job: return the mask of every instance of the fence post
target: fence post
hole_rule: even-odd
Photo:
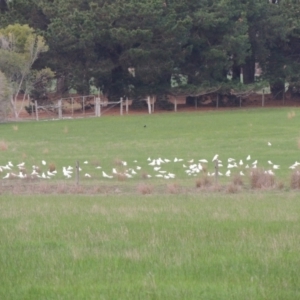
[[[62,119],[62,99],[58,100],[58,118],[61,119]]]
[[[101,117],[101,99],[100,97],[99,110],[99,117]]]
[[[264,90],[263,88],[262,99],[262,107],[264,107],[265,99]]]
[[[219,105],[219,94],[217,94],[216,108],[218,109]]]
[[[239,105],[241,108],[241,97],[239,97]]]
[[[155,97],[153,95],[152,100],[152,113],[154,113]]]
[[[33,108],[34,106],[31,102],[31,115],[34,120],[34,113],[33,115],[34,109]]]
[[[35,101],[35,107],[36,117],[36,121],[39,121],[38,111],[38,107],[36,99]]]
[[[174,107],[174,111],[177,112],[177,98],[175,95]]]
[[[128,97],[126,97],[126,114],[128,114],[129,103],[128,102]]]
[[[71,101],[72,113],[72,118],[74,114],[74,99],[75,98],[71,97]]]
[[[121,97],[120,100],[120,115],[123,115],[123,97]]]
[[[83,105],[82,106],[83,110],[83,114],[85,114],[85,98],[83,95],[83,100],[82,101]]]
[[[151,109],[150,96],[148,96],[147,99],[148,109],[148,113],[151,114]]]
[[[218,163],[218,159],[215,159],[215,182],[218,183],[218,177],[219,173],[218,175],[219,170],[218,172],[219,168]]]
[[[96,112],[95,112],[97,117],[100,117],[100,97],[97,97],[96,100]]]
[[[76,184],[78,187],[79,183],[79,169],[80,171],[79,165],[79,161],[76,162],[76,168],[75,166],[76,172],[76,178],[75,176],[76,180]]]

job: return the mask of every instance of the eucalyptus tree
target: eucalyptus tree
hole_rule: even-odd
[[[36,79],[41,77],[34,74],[32,68],[34,63],[42,52],[46,52],[48,48],[43,37],[36,34],[33,29],[26,25],[13,24],[15,25],[10,25],[0,30],[0,70],[5,74],[9,89],[11,109],[15,118],[18,118],[25,99],[25,95],[29,93],[36,81]],[[23,91],[23,100],[20,106],[18,102],[18,97],[21,91]],[[48,70],[44,71],[39,71],[47,74],[47,78],[52,77],[53,72]]]

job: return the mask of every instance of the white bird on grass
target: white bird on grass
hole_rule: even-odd
[[[240,171],[240,173],[238,173],[242,176],[244,176],[246,175],[242,172],[244,171]]]
[[[72,171],[66,169],[66,167],[63,167],[63,175],[67,177],[67,178],[71,178],[71,175]]]
[[[224,174],[228,177],[231,175],[231,171],[229,170]]]
[[[3,179],[6,179],[10,177],[10,173],[7,173],[6,176],[3,177]]]
[[[268,144],[268,146],[271,146],[272,145],[269,141]]]
[[[103,171],[102,170],[102,174],[104,178],[110,178],[110,179],[114,177],[107,174]]]
[[[281,167],[278,165],[273,165],[273,169],[279,169]]]
[[[202,163],[207,163],[209,162],[205,159],[200,159],[199,162]]]
[[[47,175],[50,176],[55,176],[55,173],[48,171],[47,170]]]
[[[42,164],[45,165],[46,165],[46,161],[44,160],[42,160]]]
[[[84,175],[84,176],[88,178],[91,178],[91,175],[87,173]]]
[[[251,156],[249,154],[246,159],[247,161],[251,159]]]
[[[234,164],[228,163],[227,169],[228,167],[228,169],[233,168],[237,168],[237,164],[235,162]]]
[[[23,172],[19,172],[19,173],[18,177],[22,179],[26,178],[27,176],[28,175],[21,173]]]
[[[156,165],[156,160],[154,160],[147,165],[154,166]]]
[[[88,164],[88,161],[85,161],[82,163],[87,164]]]
[[[38,175],[39,173],[34,169],[31,174],[31,175],[35,176],[33,175]]]
[[[17,165],[18,168],[19,166],[19,168],[24,166],[25,164],[25,162],[23,162]]]
[[[213,157],[212,162],[213,162],[218,159],[218,156],[220,155],[217,154]]]
[[[272,165],[273,163],[269,160],[268,159],[268,164]]]

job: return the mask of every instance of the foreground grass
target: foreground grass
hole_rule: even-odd
[[[300,239],[300,224],[299,220],[300,204],[297,193],[261,192],[233,195],[225,195],[212,193],[195,196],[188,195],[140,196],[135,195],[103,196],[39,196],[31,197],[2,195],[0,199],[0,299],[7,299],[272,299],[298,299],[300,295],[299,261]]]

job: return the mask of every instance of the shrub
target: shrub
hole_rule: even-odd
[[[274,187],[275,183],[275,180],[274,175],[267,173],[263,170],[259,169],[255,169],[253,170],[252,170],[250,178],[251,188],[254,189],[270,188]]]
[[[296,170],[292,173],[290,183],[290,187],[293,189],[300,189],[300,174],[299,170]]]
[[[149,194],[151,194],[153,190],[153,187],[147,184],[141,183],[143,184],[139,184],[137,188],[137,189],[139,193],[144,195]]]
[[[207,177],[209,176],[205,176],[201,178],[198,178],[196,181],[196,187],[199,188],[208,187],[212,185],[212,181],[211,178]]]
[[[173,194],[178,194],[180,189],[180,186],[176,183],[171,183],[167,185],[167,192]]]

